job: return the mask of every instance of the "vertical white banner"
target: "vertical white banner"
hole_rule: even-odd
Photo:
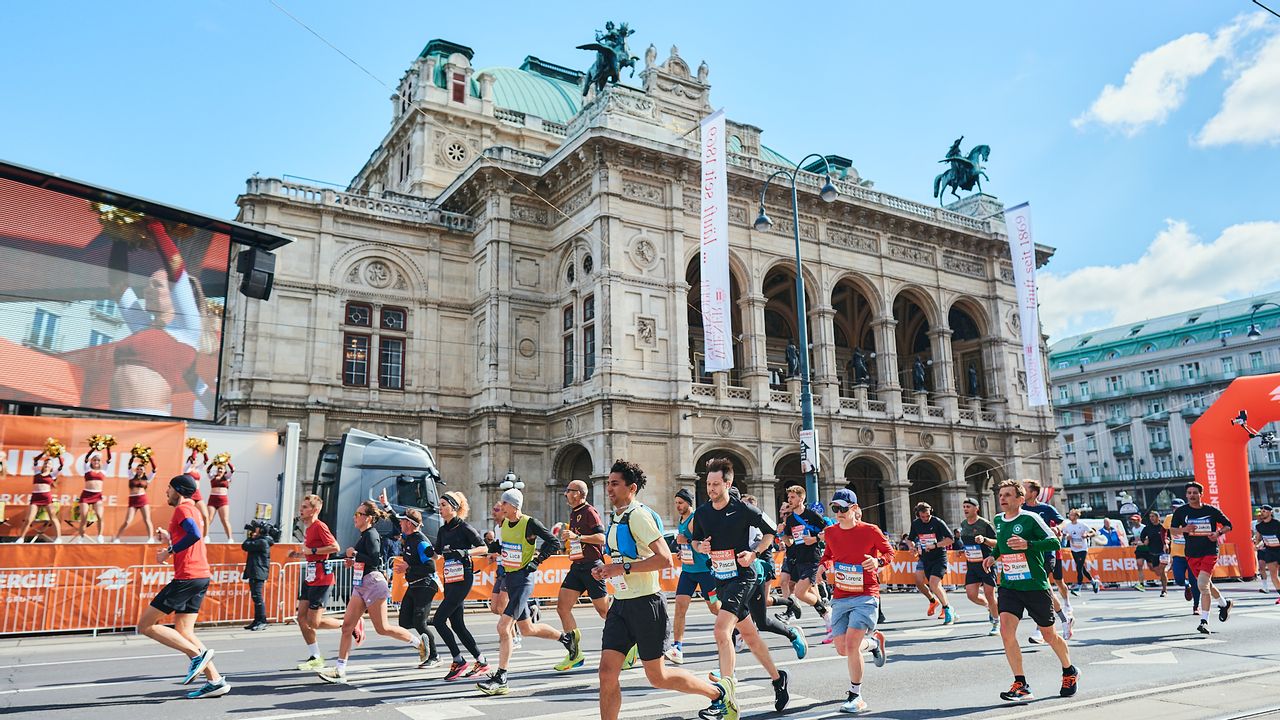
[[[704,335],[705,371],[710,372],[733,369],[731,301],[729,277],[728,248],[727,163],[725,153],[725,116],[722,108],[701,121],[701,307]]]
[[[1005,217],[1010,246],[1019,311],[1029,407],[1048,405],[1047,388],[1040,345],[1040,325],[1038,317],[1038,296],[1035,277],[1036,262],[1029,203],[1024,203],[1005,210]]]

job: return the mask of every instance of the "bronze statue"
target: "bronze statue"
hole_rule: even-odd
[[[979,376],[975,364],[970,363],[967,370],[969,391],[970,396],[975,398],[979,396]]]
[[[793,339],[789,341],[786,347],[787,378],[796,377],[799,375],[799,353]]]
[[[607,83],[619,83],[622,68],[629,68],[633,78],[635,63],[640,58],[630,55],[626,39],[635,32],[624,22],[615,27],[613,21],[606,22],[605,33],[595,32],[596,42],[577,46],[578,49],[593,50],[597,53],[596,60],[585,76],[582,94],[584,98],[594,83],[597,93],[602,91]]]
[[[949,164],[949,168],[935,177],[933,194],[942,204],[944,191],[949,189],[956,200],[960,199],[956,189],[971,191],[976,185],[978,192],[982,192],[980,180],[986,176],[981,163],[989,159],[990,149],[988,145],[977,145],[972,148],[966,158],[959,147],[963,136],[953,142],[944,159],[938,162]]]
[[[849,376],[855,385],[863,385],[867,384],[869,377],[869,373],[864,353],[859,346],[854,351],[848,365]]]
[[[925,380],[925,369],[918,355],[914,361],[912,369],[913,376],[914,390],[918,392],[926,391]]]

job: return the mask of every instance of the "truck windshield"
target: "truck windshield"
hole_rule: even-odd
[[[420,477],[401,475],[396,478],[396,493],[399,504],[419,508],[429,513],[435,512],[438,502],[434,484],[429,477]]]

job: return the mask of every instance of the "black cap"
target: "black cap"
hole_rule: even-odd
[[[688,489],[682,488],[675,493],[675,497],[682,499],[691,506],[696,503],[692,494]]]
[[[186,474],[182,474],[174,477],[170,480],[170,486],[180,495],[188,498],[194,495],[198,488],[198,484],[194,477]]]

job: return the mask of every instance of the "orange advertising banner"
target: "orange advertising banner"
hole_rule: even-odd
[[[30,499],[35,458],[43,451],[48,438],[58,439],[64,446],[63,467],[53,490],[52,516],[60,523],[64,535],[73,534],[78,526],[79,499],[83,487],[84,460],[90,452],[85,440],[95,434],[112,435],[116,440],[111,463],[104,464],[103,517],[96,521],[104,524],[105,535],[113,537],[123,521],[128,504],[129,452],[135,444],[151,446],[158,473],[147,495],[153,520],[157,527],[166,527],[172,510],[166,504],[163,490],[168,479],[182,472],[186,426],[183,422],[37,417],[0,415],[0,457],[4,460],[5,474],[0,477],[0,509],[6,522],[0,526],[0,534],[14,535],[24,526]],[[126,534],[138,537],[145,535],[145,527],[139,518]],[[38,519],[32,530],[52,536],[52,527]],[[97,536],[97,527],[92,525],[87,533]]]
[[[173,577],[173,564],[160,565],[155,561],[159,543],[114,545],[62,544],[0,545],[0,606],[6,610],[0,617],[0,634],[125,628],[134,626],[141,611]],[[202,623],[251,620],[253,612],[247,581],[241,579],[246,555],[238,544],[211,544],[206,547],[212,573],[210,585],[199,618]],[[275,545],[271,554],[273,568],[264,591],[269,617],[279,621],[294,614],[296,587],[286,589],[281,569],[297,545]]]

